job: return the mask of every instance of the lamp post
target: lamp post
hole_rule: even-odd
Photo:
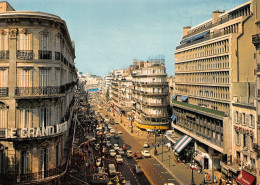
[[[162,141],[161,145],[162,147],[162,163],[163,161],[163,134],[161,129]]]
[[[131,118],[131,133],[133,133],[133,116],[131,116],[130,120]]]
[[[157,155],[156,142],[156,126],[154,129],[154,135],[155,141],[154,144],[155,142],[154,155]]]

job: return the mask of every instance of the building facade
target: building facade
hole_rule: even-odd
[[[77,82],[77,75],[74,62],[75,54],[74,44],[71,40],[65,21],[55,15],[40,12],[24,11],[16,11],[6,2],[1,2],[0,23],[0,87],[0,183],[5,184],[7,181],[12,184],[35,183],[33,182],[43,183],[55,180],[64,172],[65,168],[64,157],[65,143],[68,137],[75,89]]]
[[[175,86],[176,94],[172,97],[173,117],[174,127],[177,131],[189,136],[194,140],[196,154],[200,155],[200,163],[204,169],[212,169],[212,167],[218,169],[225,168],[226,172],[233,169],[239,158],[243,161],[236,169],[247,167],[247,172],[258,179],[259,173],[257,153],[254,148],[257,138],[256,77],[255,73],[256,65],[256,59],[259,55],[252,43],[252,36],[256,33],[258,29],[256,25],[259,21],[258,11],[260,2],[257,0],[253,0],[245,3],[226,12],[214,11],[211,19],[191,28],[192,27],[183,27],[183,37],[180,45],[176,48],[175,55]],[[232,176],[235,178],[240,170],[233,170]],[[248,141],[253,141],[247,146]]]

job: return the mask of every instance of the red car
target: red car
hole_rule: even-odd
[[[128,150],[128,148],[126,144],[123,144],[122,149],[124,150]]]
[[[142,155],[141,152],[138,151],[134,153],[134,157],[137,159],[142,159]]]

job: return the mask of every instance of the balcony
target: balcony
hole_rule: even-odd
[[[9,52],[10,51],[6,50],[7,51],[4,50],[0,51],[0,59],[9,59]]]
[[[0,97],[5,97],[9,95],[9,88],[7,87],[0,87]]]
[[[168,84],[168,82],[144,82],[140,84],[143,86],[167,86]]]
[[[166,103],[157,103],[145,102],[144,104],[145,106],[154,107],[166,107],[169,105]]]
[[[52,51],[40,50],[38,51],[39,57],[39,59],[52,59]]]
[[[252,35],[252,42],[257,49],[259,48],[260,40],[260,34],[254,34],[256,35]]]
[[[143,92],[144,95],[155,96],[165,96],[169,94],[169,92]]]
[[[30,96],[51,95],[64,93],[64,90],[60,87],[62,86],[48,86],[46,87],[16,87],[15,91],[15,95],[18,96]]]
[[[33,50],[17,50],[17,59],[25,60],[29,60],[33,59]]]

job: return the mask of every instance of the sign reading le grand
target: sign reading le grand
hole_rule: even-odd
[[[5,138],[26,138],[41,137],[55,135],[63,132],[66,131],[68,126],[67,121],[63,123],[53,126],[42,127],[32,128],[15,128],[5,129]]]

